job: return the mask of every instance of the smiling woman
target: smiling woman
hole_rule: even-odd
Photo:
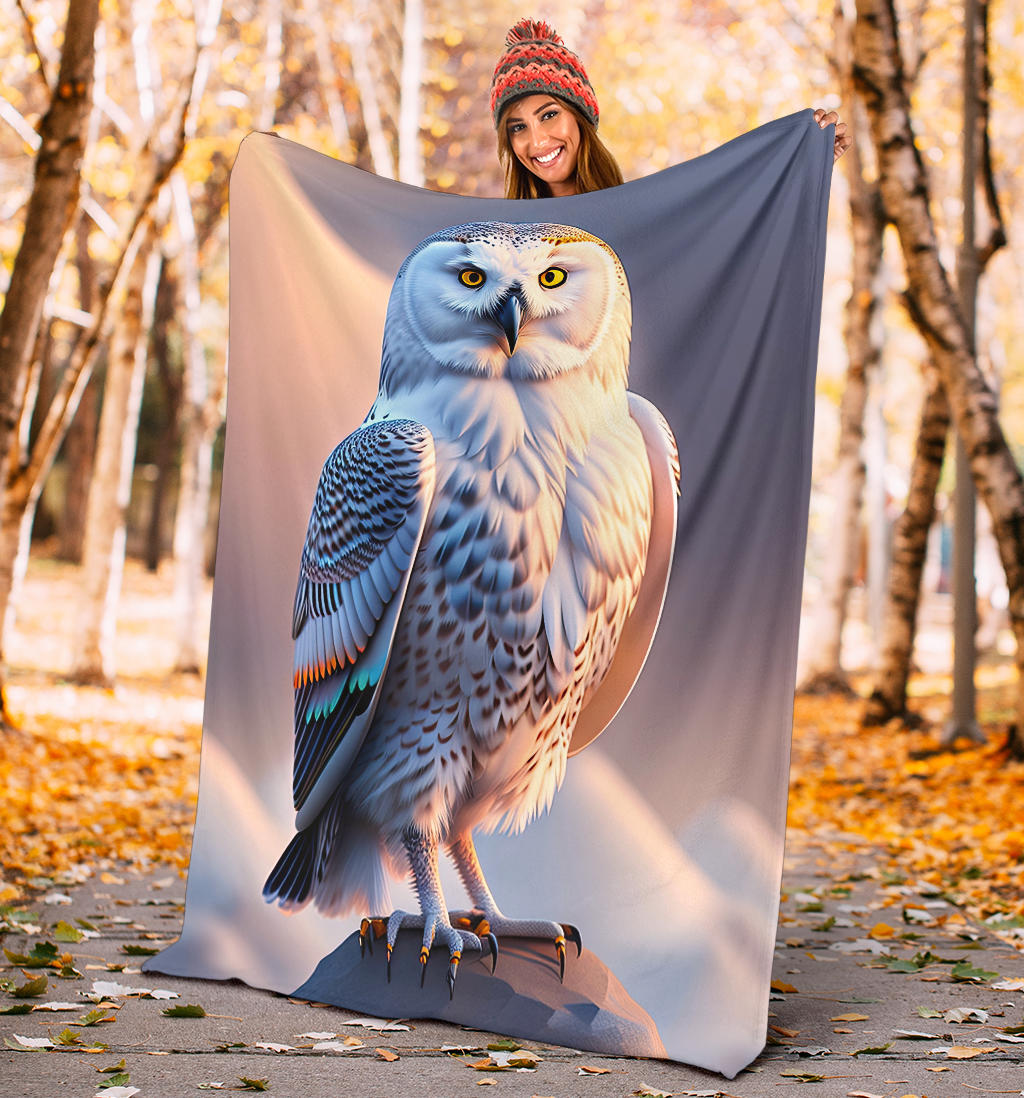
[[[599,111],[597,98],[580,58],[566,47],[560,36],[546,23],[524,18],[510,29],[492,79],[490,105],[497,132],[499,158],[505,169],[505,197],[514,199],[569,196],[616,186],[625,181],[617,162],[597,134]],[[813,117],[821,128],[835,124],[834,159],[838,159],[853,141],[836,112],[817,109]]]
[[[617,163],[596,133],[599,111],[596,97],[581,61],[546,23],[523,19],[507,32],[505,52],[497,64],[491,86],[491,110],[497,128],[499,157],[506,170],[506,198],[562,197],[619,185],[624,179]]]

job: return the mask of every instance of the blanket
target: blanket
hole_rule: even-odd
[[[144,966],[166,974],[227,979],[387,1017],[435,1017],[539,1041],[618,1054],[666,1057],[734,1076],[764,1047],[783,855],[793,691],[810,484],[813,402],[833,141],[807,110],[769,123],[696,159],[598,193],[529,201],[461,197],[387,181],[268,133],[248,136],[233,169],[230,198],[230,382],[198,804],[182,937]],[[395,813],[410,784],[433,785],[442,829],[486,786],[494,796],[465,824],[500,912],[555,925],[554,938],[495,932],[495,959],[478,901],[441,847],[437,888],[470,944],[455,961],[442,932],[424,966],[419,953],[426,860]],[[425,727],[426,698],[394,685],[417,659],[440,684],[452,659],[481,664],[452,697],[452,712],[479,732],[454,771],[393,770],[409,727]],[[561,498],[551,554],[533,533],[497,564],[486,521],[460,527],[461,574],[435,530],[463,512],[440,512],[468,452],[489,470],[459,490],[495,493],[489,526],[504,529],[500,503],[537,521]],[[560,390],[561,370],[601,339],[610,358],[602,393],[623,449],[598,461],[586,423],[606,417],[593,388]],[[513,612],[530,621],[544,648],[535,699],[518,707],[500,640]],[[544,742],[543,777],[512,795],[495,777],[515,740],[534,764],[533,741]],[[482,615],[494,659],[443,648],[445,621]],[[487,306],[494,325],[435,355],[451,316],[499,293]],[[561,448],[538,475],[518,449],[548,414]],[[318,827],[266,903],[263,892],[293,839],[299,827]],[[585,610],[550,606],[559,561],[573,560],[577,578],[561,578]],[[357,587],[388,543],[395,550],[379,596]],[[544,572],[532,596],[498,598],[505,572],[531,591],[523,560]],[[358,827],[371,831],[372,871],[341,849]],[[464,395],[486,375],[506,396],[485,408]],[[582,319],[536,318],[571,290]],[[500,372],[526,362],[553,375],[512,385]],[[572,512],[589,477],[619,483]],[[677,497],[664,478],[674,436],[681,475]],[[541,412],[527,409],[526,391],[556,393]],[[390,911],[411,913],[388,950]],[[422,374],[437,357],[444,378],[426,387]],[[552,252],[528,275],[539,241]],[[382,343],[390,375],[382,399]],[[477,585],[459,587],[472,563]],[[606,601],[594,609],[598,573]]]

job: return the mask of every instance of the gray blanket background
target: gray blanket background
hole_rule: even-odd
[[[231,335],[227,435],[197,819],[182,938],[145,966],[164,973],[223,979],[290,993],[359,923],[324,919],[310,910],[290,917],[261,901],[262,882],[291,835],[292,691],[291,602],[308,515],[321,465],[333,446],[359,424],[376,394],[385,307],[394,275],[413,245],[442,226],[480,220],[560,222],[601,235],[618,253],[630,280],[633,308],[631,387],[664,412],[679,442],[682,474],[678,545],[664,616],[648,663],[628,703],[598,741],[572,760],[551,812],[517,837],[481,837],[477,845],[494,894],[509,915],[545,913],[583,928],[585,942],[654,1022],[667,1056],[734,1076],[764,1045],[783,849],[794,677],[810,480],[813,400],[833,138],[806,110],[764,125],[708,154],[617,188],[568,198],[513,202],[440,194],[384,180],[279,138],[255,133],[242,144],[231,183]],[[451,907],[466,903],[453,871],[442,879]],[[401,885],[393,891],[399,907],[416,905]]]

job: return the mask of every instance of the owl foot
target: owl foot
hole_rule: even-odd
[[[482,925],[476,934],[463,927],[456,929],[443,914],[435,912],[423,916],[397,910],[387,918],[366,918],[361,921],[359,936],[361,950],[368,946],[372,955],[374,939],[386,938],[387,980],[391,981],[391,962],[399,931],[404,928],[423,928],[423,936],[419,959],[421,967],[421,987],[424,986],[426,970],[432,947],[436,944],[447,945],[449,953],[448,983],[450,998],[453,997],[455,982],[463,952],[488,950],[492,957],[492,973],[496,964],[498,950],[497,939]]]
[[[477,934],[483,934],[482,927],[492,935],[511,937],[553,939],[559,967],[560,980],[564,980],[567,938],[576,945],[578,958],[582,953],[582,942],[579,930],[572,924],[563,924],[542,920],[510,919],[499,913],[487,915],[478,910],[468,912],[452,912],[451,917],[452,926],[465,926]]]

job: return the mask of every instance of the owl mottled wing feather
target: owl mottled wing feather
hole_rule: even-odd
[[[429,429],[411,420],[385,420],[364,424],[334,449],[321,473],[303,550],[293,612],[295,648],[295,741],[293,793],[299,829],[312,823],[351,767],[374,714],[399,615],[434,490],[434,447]]]

